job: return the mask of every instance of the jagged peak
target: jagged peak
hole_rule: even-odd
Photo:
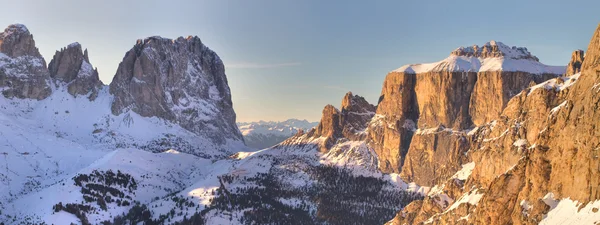
[[[567,70],[566,71],[565,76],[569,76],[581,72],[581,67],[584,60],[584,51],[579,49],[577,50],[575,50],[572,54],[571,59],[567,66]]]
[[[530,53],[525,47],[510,47],[504,43],[492,40],[481,46],[476,45],[469,47],[460,47],[451,52],[450,56],[443,60],[437,62],[405,65],[391,72],[409,73],[414,74],[432,72],[483,72],[490,71],[525,72],[533,74],[554,74],[561,75],[565,73],[566,66],[550,66],[540,63],[538,58]]]
[[[143,39],[139,39],[136,41],[136,45],[144,45],[155,42],[164,43],[174,43],[172,44],[179,42],[181,43],[186,42],[196,42],[202,44],[201,39],[197,36],[189,35],[185,37],[181,36],[180,36],[174,39],[172,39],[160,36],[151,36]]]
[[[4,31],[0,33],[0,51],[10,57],[31,56],[35,57],[42,58],[36,46],[33,37],[25,25],[21,24],[12,24],[7,27]]]
[[[483,58],[488,58],[505,57],[513,59],[526,59],[530,60],[539,61],[537,57],[532,55],[527,48],[514,46],[510,47],[502,42],[492,40],[481,46],[475,45],[468,47],[460,47],[451,52],[451,55],[458,56],[463,56]]]
[[[10,35],[15,34],[24,34],[29,35],[30,33],[28,29],[25,25],[16,23],[18,24],[12,24],[7,27],[0,35],[0,38],[4,38]]]
[[[81,44],[78,42],[74,42],[70,44],[66,47],[69,48],[73,48],[77,47],[81,48]]]

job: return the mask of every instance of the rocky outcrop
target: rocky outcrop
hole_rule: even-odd
[[[582,50],[577,50],[572,53],[571,59],[567,66],[567,70],[566,71],[565,76],[570,76],[574,74],[582,72],[581,71],[581,66],[584,60],[584,51]]]
[[[436,63],[406,65],[388,74],[384,83],[375,119],[369,125],[369,142],[379,157],[379,168],[385,172],[401,172],[415,131],[434,128],[441,126],[460,132],[483,124],[498,116],[506,106],[510,98],[529,86],[563,74],[565,67],[553,67],[542,64],[525,48],[507,46],[499,42],[492,41],[482,46],[462,47],[453,51],[449,57]],[[452,149],[452,146],[436,146],[436,149]],[[450,169],[440,180],[454,173]],[[415,147],[423,144],[415,142]],[[452,164],[460,165],[458,161]],[[410,156],[422,155],[418,153]]]
[[[223,63],[217,54],[204,45],[199,38],[190,36],[186,38],[180,37],[174,40],[160,37],[152,37],[137,41],[134,47],[128,51],[120,64],[110,86],[110,93],[114,95],[114,99],[112,103],[112,113],[118,115],[130,110],[144,117],[158,117],[174,123],[194,133],[208,138],[219,146],[231,142],[242,143],[243,139],[235,123],[236,116],[232,106],[231,95],[226,76]]]
[[[366,137],[365,131],[366,125],[374,115],[375,107],[367,102],[363,97],[348,92],[344,97],[342,101],[342,109],[341,111],[331,105],[327,105],[323,110],[322,117],[316,129],[310,131],[308,134],[314,138],[325,138],[324,144],[320,146],[320,152],[327,152],[338,140],[343,138],[349,140],[364,140]]]
[[[27,98],[41,100],[51,95],[50,78],[44,58],[40,54],[35,45],[33,37],[25,26],[20,24],[12,24],[0,34],[0,63],[0,90],[5,97],[10,98]]]
[[[90,94],[89,96],[90,100],[94,100],[98,93],[98,89],[103,85],[99,78],[97,70],[93,68],[89,60],[87,48],[84,51],[79,43],[73,43],[56,52],[48,67],[50,75],[54,80],[62,83],[66,83],[68,92],[73,96]]]
[[[364,141],[367,137],[367,125],[375,113],[375,106],[369,103],[362,97],[348,92],[342,100],[341,111],[332,105],[328,105],[324,107],[321,120],[316,127],[307,132],[301,132],[281,143],[280,146],[299,145],[305,145],[307,144],[316,145],[321,153],[327,153],[334,145],[349,141]]]
[[[435,205],[427,202],[427,198],[422,202],[406,208],[391,222],[400,223],[421,224],[425,222],[433,224],[538,224],[550,218],[545,215],[551,212],[559,201],[576,202],[571,216],[575,217],[589,203],[600,199],[600,178],[598,150],[600,143],[600,121],[595,118],[600,118],[600,84],[600,27],[599,25],[588,47],[586,57],[581,66],[581,74],[552,79],[524,90],[510,100],[500,116],[491,122],[481,126],[469,133],[471,142],[468,152],[475,166],[472,173],[461,188],[461,193],[452,199],[454,203],[433,215],[421,212]],[[439,194],[451,194],[446,189]],[[449,180],[442,185],[447,186],[453,181]],[[595,208],[590,211],[596,214],[599,209]],[[428,217],[427,221],[417,218]],[[598,217],[592,214],[587,216]]]

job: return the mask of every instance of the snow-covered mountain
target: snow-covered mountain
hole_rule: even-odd
[[[269,121],[247,122],[238,122],[237,125],[244,137],[245,142],[247,146],[257,149],[264,149],[273,146],[294,135],[300,130],[306,131],[316,126],[319,122],[308,122],[307,120],[289,119],[285,121]]]
[[[139,40],[125,56],[111,84],[107,86],[98,81],[98,73],[90,63],[88,52],[75,42],[57,52],[48,66],[39,53],[27,28],[19,24],[9,26],[0,36],[0,171],[0,224],[383,224],[497,224],[594,224],[600,221],[598,194],[598,123],[600,94],[600,27],[596,30],[584,59],[583,52],[574,52],[568,73],[581,72],[562,76],[566,68],[543,65],[525,49],[491,42],[481,47],[459,48],[447,59],[430,65],[414,64],[389,73],[384,82],[378,105],[372,105],[363,98],[350,92],[343,97],[341,106],[325,105],[320,122],[316,126],[305,121],[289,121],[285,124],[236,124],[223,64],[218,56],[195,37],[171,39],[154,37]],[[258,150],[245,146],[242,136],[252,132],[274,134],[285,131],[294,135],[274,146]]]
[[[10,25],[0,36],[4,41],[0,43],[0,91],[0,150],[4,158],[0,178],[3,184],[0,188],[0,222],[15,224],[44,222],[57,224],[80,223],[99,223],[126,212],[136,204],[149,202],[183,190],[211,171],[210,166],[216,161],[239,151],[247,151],[235,121],[223,65],[217,55],[202,44],[197,37],[181,38],[174,40],[153,37],[139,41],[125,58],[111,87],[103,85],[88,59],[88,52],[75,42],[56,52],[48,68],[35,47],[33,37],[24,25]],[[175,71],[187,85],[157,78],[172,77]],[[177,53],[170,57],[163,55],[169,51]],[[156,106],[157,112],[150,111]]]
[[[0,34],[5,41],[0,43],[1,61],[0,70],[0,152],[3,157],[0,168],[0,224],[19,224],[189,224],[294,223],[339,223],[354,220],[364,223],[381,223],[392,218],[395,212],[412,200],[421,198],[418,187],[409,185],[399,180],[397,175],[384,175],[370,167],[343,168],[349,157],[335,155],[325,156],[316,147],[301,143],[270,148],[255,152],[244,145],[241,134],[235,125],[235,117],[223,65],[217,55],[201,43],[198,37],[170,39],[155,37],[139,40],[125,56],[110,86],[101,83],[89,60],[90,54],[77,43],[71,44],[57,52],[47,67],[34,45],[33,37],[24,25],[12,25]],[[315,125],[306,121],[288,120],[285,124],[270,127],[272,133],[291,135]],[[365,145],[358,143],[358,157],[370,153]],[[342,151],[351,145],[346,144],[335,149]],[[327,157],[334,157],[336,164],[330,164]],[[248,125],[257,131],[264,127]],[[374,155],[369,155],[372,164]]]
[[[404,65],[393,72],[415,73],[438,72],[446,71],[447,72],[481,72],[490,71],[525,72],[535,74],[565,74],[565,66],[549,66],[539,62],[538,58],[530,53],[527,48],[514,46],[510,47],[501,42],[497,42],[492,40],[481,46],[475,45],[471,47],[460,47],[451,52],[450,56],[440,61],[432,63],[414,64]]]

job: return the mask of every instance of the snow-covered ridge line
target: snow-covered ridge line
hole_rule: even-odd
[[[529,53],[526,48],[520,47],[509,47],[499,42],[491,41],[481,47],[475,46],[467,48],[461,47],[453,51],[450,56],[440,61],[431,63],[413,64],[405,65],[391,72],[399,72],[415,74],[431,72],[481,72],[494,71],[517,72],[525,72],[533,74],[563,74],[567,71],[565,66],[550,66],[539,62],[537,58]]]

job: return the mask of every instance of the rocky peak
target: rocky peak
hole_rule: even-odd
[[[0,33],[0,51],[10,57],[28,56],[41,57],[39,52],[35,45],[35,41],[26,26],[21,24],[12,24],[7,27],[4,32]]]
[[[67,83],[68,92],[74,96],[87,94],[91,92],[90,100],[94,100],[97,95],[98,88],[102,85],[97,70],[93,68],[89,60],[87,48],[84,51],[79,43],[75,42],[56,52],[48,67],[50,75],[54,80]]]
[[[585,58],[586,60],[582,63],[581,70],[582,72],[586,70],[589,70],[590,72],[594,72],[600,69],[600,24],[599,24],[592,38],[588,47],[587,54],[586,53]]]
[[[43,99],[51,95],[50,78],[44,58],[40,54],[35,45],[33,37],[25,26],[20,24],[13,24],[4,30],[0,35],[0,90],[5,97],[10,98],[15,97],[20,98]]]
[[[336,138],[341,136],[341,129],[339,128],[340,122],[340,116],[341,112],[336,108],[332,105],[326,105],[323,110],[321,119],[319,124],[316,128],[315,136],[332,138]]]
[[[313,135],[314,138],[322,137],[326,138],[325,145],[321,146],[321,151],[325,152],[331,148],[336,143],[338,139],[343,138],[350,140],[364,140],[366,137],[366,133],[364,133],[368,123],[375,114],[376,107],[370,104],[362,97],[357,95],[353,95],[352,92],[348,92],[344,97],[342,101],[341,111],[336,108],[332,105],[327,105],[323,110],[322,118]]]
[[[240,143],[244,140],[235,123],[236,114],[233,110],[230,91],[227,80],[223,63],[217,54],[204,45],[197,36],[180,37],[174,40],[155,36],[140,40],[124,56],[110,85],[110,93],[114,95],[112,106],[112,114],[119,115],[130,110],[144,117],[151,117],[155,116],[178,124],[189,131],[208,138],[218,145],[223,145],[231,141]]]
[[[462,56],[484,58],[495,58],[502,57],[514,59],[526,59],[530,60],[539,61],[539,59],[531,54],[525,47],[515,47],[517,46],[510,47],[506,45],[501,42],[497,42],[493,40],[486,43],[482,46],[475,45],[470,47],[460,47],[450,53],[454,56]]]
[[[342,115],[343,115],[341,123],[343,124],[344,129],[343,133],[350,135],[363,130],[366,129],[368,123],[374,115],[377,107],[369,103],[362,97],[357,95],[353,95],[352,92],[348,92],[344,97],[342,103]]]
[[[567,70],[566,71],[565,76],[569,76],[580,72],[581,70],[581,66],[584,60],[584,51],[582,50],[577,50],[573,52],[572,55],[571,59],[567,66]]]

